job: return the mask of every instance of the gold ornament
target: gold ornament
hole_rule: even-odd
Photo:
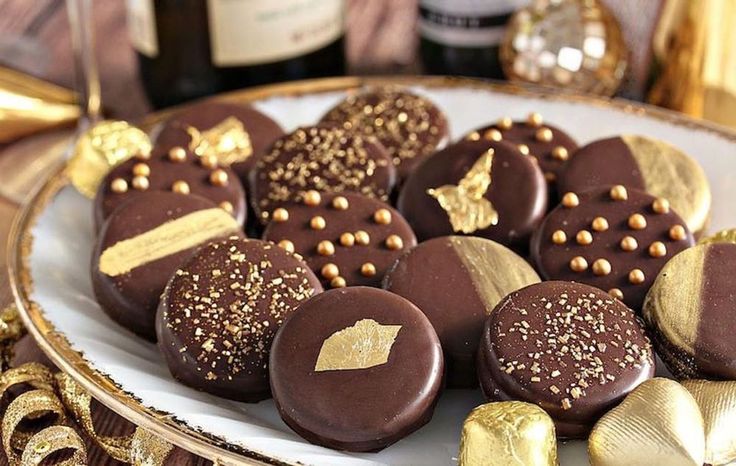
[[[510,80],[560,87],[580,92],[612,96],[618,88],[625,74],[628,53],[619,25],[616,20],[599,0],[535,0],[531,5],[516,12],[510,20],[500,50],[500,58],[504,72]]]

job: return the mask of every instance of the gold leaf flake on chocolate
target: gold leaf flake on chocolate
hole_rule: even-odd
[[[167,222],[139,235],[116,243],[103,251],[99,260],[99,271],[111,277],[122,275],[129,272],[135,268],[193,247],[215,238],[221,237],[239,231],[240,227],[235,219],[221,208],[214,208],[197,211]]]
[[[727,229],[718,232],[714,234],[707,237],[701,238],[698,242],[698,244],[724,243],[732,243],[736,244],[736,229]]]
[[[498,223],[498,213],[490,201],[484,197],[492,182],[492,166],[494,154],[493,149],[488,149],[475,163],[457,185],[444,185],[440,187],[426,190],[428,194],[438,200],[441,207],[447,212],[454,232],[472,233],[478,230],[487,228]]]
[[[717,465],[733,464],[736,459],[736,431],[733,427],[736,423],[736,382],[729,381],[686,380],[682,384],[695,399],[699,406],[703,417],[705,432],[706,464]]]
[[[317,372],[335,370],[350,370],[363,369],[385,364],[388,360],[392,347],[402,326],[398,325],[383,325],[372,319],[363,319],[358,321],[354,325],[338,331],[334,333],[323,342],[314,369]]]
[[[215,156],[219,164],[226,166],[239,162],[243,162],[252,155],[253,149],[250,136],[239,119],[231,116],[209,129],[202,131],[194,127],[188,127],[187,132],[191,138],[188,148],[197,155],[201,157],[210,155]]]

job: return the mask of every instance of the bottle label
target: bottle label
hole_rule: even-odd
[[[129,37],[132,44],[135,49],[142,54],[152,58],[158,56],[158,46],[156,24],[155,19],[154,0],[126,0],[127,21]]]
[[[528,4],[530,0],[455,0],[451,1],[439,0],[420,0],[419,7],[419,27],[421,37],[449,46],[477,48],[497,46],[503,38],[505,27],[511,15],[518,9]]]
[[[212,61],[215,66],[243,66],[280,61],[315,51],[336,40],[344,33],[344,0],[207,0]]]

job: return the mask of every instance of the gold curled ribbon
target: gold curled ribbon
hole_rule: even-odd
[[[7,369],[13,356],[14,343],[18,341],[26,332],[19,315],[18,310],[15,304],[11,304],[0,310],[0,368],[3,370]]]
[[[33,418],[46,413],[54,413],[57,417],[57,422],[63,424],[66,420],[66,415],[63,406],[54,393],[47,390],[37,389],[22,394],[13,400],[9,405],[2,420],[2,440],[3,448],[11,465],[15,465],[20,463],[19,450],[23,452],[28,443],[26,441],[24,445],[14,445],[13,438],[16,434],[16,430],[21,422],[27,418]],[[40,433],[47,429],[43,429]]]
[[[54,392],[54,379],[53,375],[48,367],[38,362],[30,362],[14,368],[9,369],[0,375],[0,401],[2,401],[6,393],[11,387],[22,384],[26,384],[38,390],[46,390],[50,392]]]
[[[61,462],[55,464],[58,466],[83,466],[87,464],[86,453],[86,449],[83,440],[75,430],[67,426],[55,425],[57,426],[51,426],[39,432],[30,438],[24,450],[20,460],[19,466],[38,466],[49,456],[60,450],[69,449],[75,450],[71,457]]]
[[[167,457],[173,449],[173,445],[157,437],[145,429],[137,427],[132,437],[130,448],[130,456],[129,463],[135,466],[160,466],[164,464]]]

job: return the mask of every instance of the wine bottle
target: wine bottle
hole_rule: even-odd
[[[506,24],[515,10],[529,3],[529,0],[419,0],[419,13],[420,49],[425,72],[432,74],[460,75],[477,77],[504,78],[498,58],[498,52]]]
[[[127,0],[128,24],[130,38],[137,55],[142,83],[153,106],[158,108],[226,90],[281,81],[345,74],[344,39],[344,0]]]

